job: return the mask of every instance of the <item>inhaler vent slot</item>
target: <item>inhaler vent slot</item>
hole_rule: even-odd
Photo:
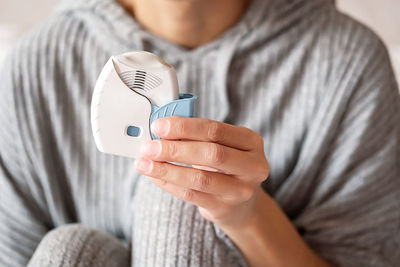
[[[161,85],[162,81],[160,78],[153,74],[148,72],[138,70],[136,71],[128,71],[122,72],[119,74],[121,79],[125,84],[127,86],[131,89],[139,92],[143,91],[147,92]]]

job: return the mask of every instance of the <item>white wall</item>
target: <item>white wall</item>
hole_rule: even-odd
[[[392,61],[396,70],[400,82],[400,0],[337,0],[339,8],[370,26],[383,38],[387,45],[392,56]],[[0,62],[10,47],[17,38],[29,28],[45,17],[56,5],[61,0],[0,0]]]
[[[337,0],[338,6],[342,11],[351,15],[360,21],[374,29],[384,40],[391,54],[392,60],[397,76],[399,83],[400,81],[400,0]]]
[[[33,25],[37,23],[51,12],[59,1],[60,0],[0,0],[0,63],[10,47],[15,41],[22,34]]]

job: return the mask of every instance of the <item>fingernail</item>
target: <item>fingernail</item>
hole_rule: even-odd
[[[156,134],[160,135],[164,135],[168,134],[170,126],[170,124],[168,120],[157,120],[153,122],[151,126],[151,131],[155,133]]]
[[[137,159],[134,164],[134,165],[136,169],[137,170],[145,173],[149,173],[151,171],[152,167],[152,161],[145,159]]]
[[[157,141],[149,141],[142,146],[141,151],[142,154],[152,157],[156,157],[160,152],[161,150],[161,146],[159,142]]]

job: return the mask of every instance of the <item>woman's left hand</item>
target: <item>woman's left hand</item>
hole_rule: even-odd
[[[142,157],[135,161],[135,167],[138,172],[149,177],[154,184],[177,197],[198,206],[201,214],[207,219],[221,226],[240,227],[255,213],[257,196],[262,192],[260,185],[268,176],[269,166],[263,150],[263,140],[261,136],[247,128],[199,118],[187,118],[174,116],[159,119],[152,124],[152,132],[163,139],[161,140],[153,140],[144,145],[142,149]],[[182,163],[193,167],[179,166],[168,162]]]

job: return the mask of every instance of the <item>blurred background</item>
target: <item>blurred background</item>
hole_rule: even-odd
[[[378,33],[385,42],[391,55],[393,65],[397,74],[398,82],[400,79],[400,0],[337,0],[338,7],[344,12],[351,15],[358,20],[368,25]],[[60,0],[35,0],[31,1],[21,0],[0,0],[0,64],[10,48],[17,39],[26,31],[42,20],[53,10]]]

